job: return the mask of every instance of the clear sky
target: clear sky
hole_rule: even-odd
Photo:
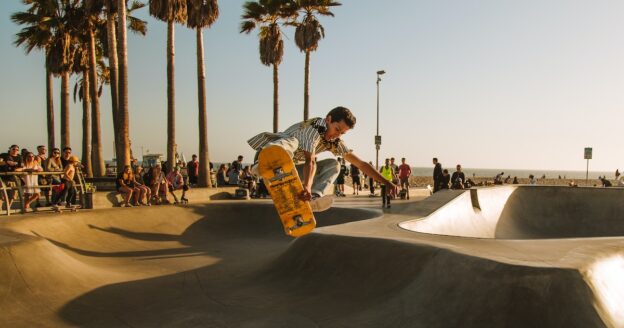
[[[311,58],[311,116],[322,116],[339,104],[350,108],[358,118],[357,126],[343,138],[362,159],[375,161],[374,139],[376,122],[376,70],[386,70],[381,83],[380,130],[383,140],[380,157],[406,157],[412,166],[429,166],[434,155],[448,168],[459,162],[465,167],[569,170],[584,170],[583,147],[594,147],[590,169],[611,171],[624,167],[621,128],[624,100],[624,2],[613,0],[524,0],[453,0],[395,0],[391,1],[341,0],[343,6],[332,9],[336,17],[320,18],[327,35]],[[243,0],[220,0],[220,19],[204,33],[208,104],[210,157],[215,162],[233,161],[239,153],[250,159],[254,154],[245,141],[258,132],[272,130],[272,69],[260,64],[256,31],[249,35],[238,33]],[[19,0],[4,0],[0,2],[0,62],[3,77],[0,81],[0,109],[5,123],[0,131],[1,150],[13,143],[29,148],[46,143],[44,58],[40,52],[25,56],[23,49],[11,45],[19,28],[8,19],[12,12],[26,10]],[[136,14],[149,22],[147,37],[129,35],[130,131],[134,155],[144,152],[166,152],[166,24],[150,18],[146,7]],[[188,159],[197,149],[197,114],[194,31],[176,25],[176,79],[177,143]],[[286,28],[284,61],[280,66],[280,130],[302,119],[304,56],[294,45],[292,28]],[[112,126],[108,88],[101,99],[104,158],[112,159]],[[81,142],[81,105],[72,103],[72,146],[79,154]],[[60,85],[55,83],[55,105],[58,135]]]

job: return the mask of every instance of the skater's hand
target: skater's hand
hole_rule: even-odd
[[[310,201],[312,196],[311,191],[305,188],[304,189],[298,196],[299,198],[300,199],[304,201]]]

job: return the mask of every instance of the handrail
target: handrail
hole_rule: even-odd
[[[33,175],[58,176],[63,177],[64,171],[14,171],[12,172],[0,172],[0,187],[1,191],[0,196],[3,199],[6,210],[2,212],[8,216],[10,216],[12,211],[9,202],[8,191],[13,190],[17,191],[20,205],[20,213],[25,214],[26,210],[24,202],[24,188],[30,188],[22,183],[22,179],[17,177]],[[86,206],[86,201],[85,196],[86,190],[86,183],[82,171],[77,168],[76,173],[74,177],[74,181],[77,182],[76,187],[79,190],[77,194],[80,202],[84,209]],[[33,188],[44,189],[50,189],[54,186],[51,184],[47,184],[45,185],[38,185]],[[5,181],[6,177],[11,177],[15,185],[13,186],[8,185]]]

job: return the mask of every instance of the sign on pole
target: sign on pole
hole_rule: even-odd
[[[584,148],[584,159],[592,159],[592,149],[591,147],[588,147]]]
[[[585,148],[584,149],[584,159],[588,160],[587,161],[586,174],[586,183],[587,187],[589,185],[588,178],[588,174],[589,160],[592,159],[592,149],[591,147],[587,147]]]

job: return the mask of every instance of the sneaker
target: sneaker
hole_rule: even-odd
[[[125,204],[124,207],[134,207],[132,205],[128,203],[129,204]]]
[[[391,208],[391,205],[389,204],[385,207],[387,208]]]
[[[321,196],[318,194],[314,193],[312,196],[312,200],[310,201],[310,205],[312,209],[313,212],[320,212],[324,211],[328,209],[332,206],[333,202],[333,198],[332,195],[329,195]]]

